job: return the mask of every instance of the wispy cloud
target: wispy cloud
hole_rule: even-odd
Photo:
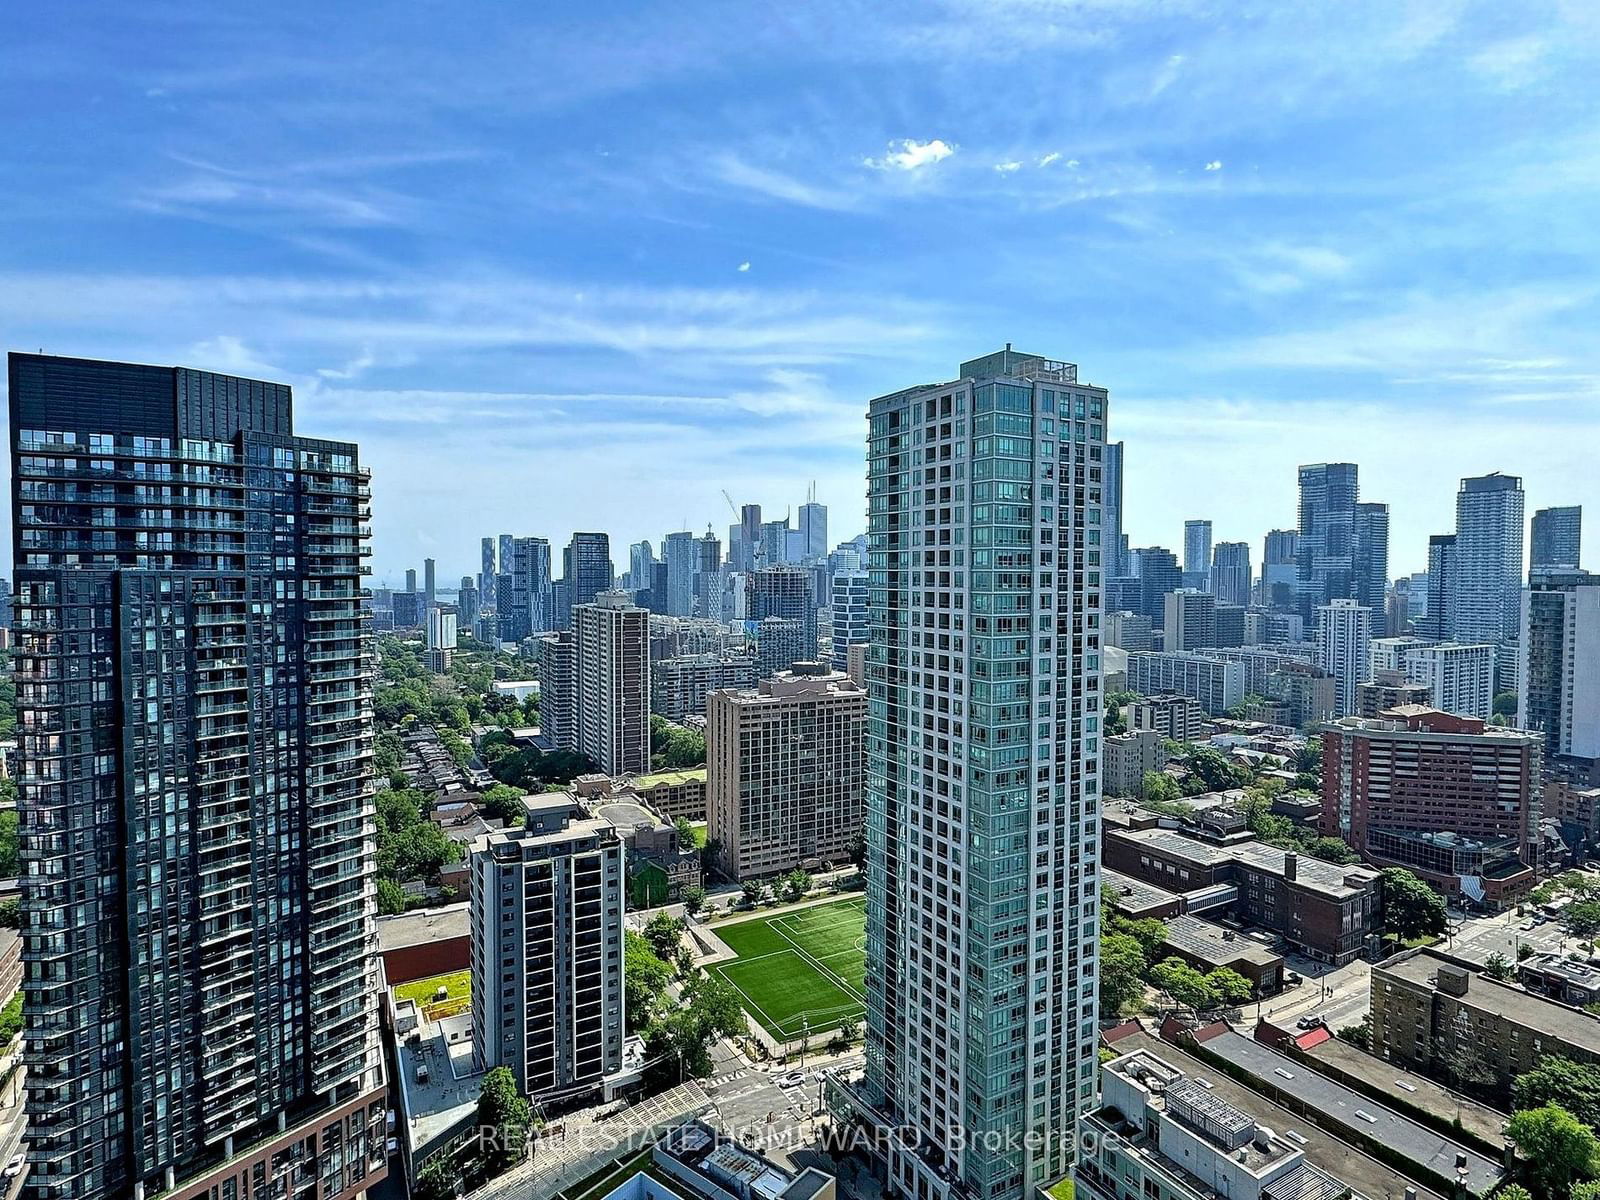
[[[837,188],[807,183],[779,171],[750,164],[731,154],[723,154],[712,162],[712,173],[720,182],[774,199],[801,206],[839,212],[849,211],[859,207],[859,197]]]

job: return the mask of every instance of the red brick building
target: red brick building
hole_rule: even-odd
[[[1540,866],[1540,794],[1541,741],[1536,734],[1488,726],[1481,720],[1414,705],[1387,709],[1375,719],[1348,717],[1323,726],[1322,832],[1346,839],[1370,864],[1405,866],[1449,895],[1498,906],[1527,892]]]

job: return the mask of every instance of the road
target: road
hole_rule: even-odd
[[[1559,921],[1550,921],[1524,929],[1532,920],[1532,916],[1519,916],[1513,911],[1492,916],[1462,919],[1458,913],[1451,913],[1452,926],[1449,935],[1439,948],[1449,953],[1481,963],[1492,954],[1500,953],[1513,962],[1517,961],[1518,947],[1522,944],[1532,945],[1536,951],[1563,951],[1568,948],[1564,929]]]

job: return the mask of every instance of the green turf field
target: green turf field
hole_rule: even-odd
[[[844,1020],[860,1022],[864,1014],[864,898],[856,898],[720,925],[714,931],[739,957],[710,968],[741,992],[751,1015],[777,1037],[788,1040],[800,1037],[808,1019],[812,1037],[831,1035]]]

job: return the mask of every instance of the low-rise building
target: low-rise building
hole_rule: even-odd
[[[1120,734],[1105,737],[1102,742],[1102,785],[1105,795],[1140,797],[1145,773],[1159,770],[1165,760],[1162,748],[1163,735],[1155,729],[1139,728]]]
[[[1126,706],[1130,730],[1153,730],[1162,738],[1180,742],[1197,740],[1203,736],[1206,713],[1200,703],[1191,697],[1172,694],[1143,696]]]
[[[655,1169],[683,1186],[686,1194],[712,1200],[835,1200],[837,1190],[836,1177],[813,1166],[796,1171],[698,1120],[691,1120],[666,1133],[657,1143],[651,1155]]]
[[[1600,1063],[1600,1018],[1515,985],[1491,979],[1475,965],[1428,949],[1417,949],[1374,965],[1371,974],[1371,1044],[1375,1053],[1435,1077],[1449,1078],[1467,1071],[1492,1078],[1502,1096],[1507,1095],[1516,1076],[1534,1068],[1545,1055],[1556,1054],[1585,1063]]]
[[[1517,964],[1518,979],[1527,990],[1574,1007],[1586,1009],[1600,1001],[1600,963],[1588,958],[1571,957],[1555,952],[1537,952]]]
[[[656,907],[681,898],[685,889],[701,885],[703,876],[699,850],[692,845],[681,845],[676,824],[665,820],[625,794],[598,800],[594,808],[595,815],[613,825],[623,841],[625,852],[625,884],[630,911]]]
[[[1174,917],[1184,912],[1185,897],[1141,880],[1109,869],[1102,869],[1101,883],[1108,899],[1117,912],[1133,921],[1151,917],[1163,919]]]
[[[1341,965],[1369,950],[1381,918],[1379,873],[1367,867],[1340,866],[1271,847],[1253,839],[1217,845],[1165,828],[1121,829],[1102,823],[1103,866],[1174,892],[1189,892],[1221,886],[1234,889],[1229,907],[1240,923],[1273,931],[1310,957]]]
[[[1207,972],[1221,968],[1231,968],[1251,983],[1257,996],[1273,995],[1282,989],[1285,959],[1270,948],[1240,931],[1189,915],[1175,915],[1167,918],[1162,954],[1176,956],[1198,970]]]
[[[629,788],[652,809],[670,821],[684,819],[697,824],[706,820],[706,793],[707,767],[701,767],[666,770],[635,777],[629,782]]]

